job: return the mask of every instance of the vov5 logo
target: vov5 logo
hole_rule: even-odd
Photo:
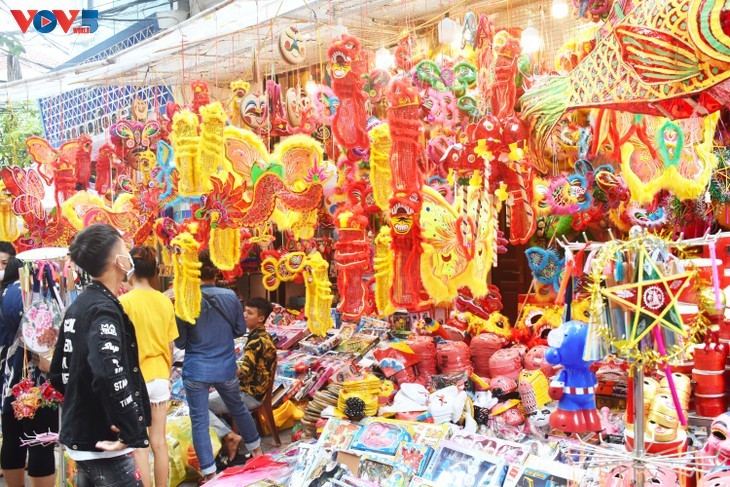
[[[65,33],[69,33],[72,25],[81,13],[81,26],[73,28],[73,33],[82,34],[87,34],[94,33],[98,28],[98,10],[72,10],[68,11],[58,10],[30,10],[26,11],[18,10],[10,10],[22,32],[26,33],[31,24],[39,33],[46,34],[53,32],[59,25]]]

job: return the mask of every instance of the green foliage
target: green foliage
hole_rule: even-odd
[[[11,104],[0,108],[0,167],[15,166],[26,167],[33,164],[24,141],[32,135],[43,136],[42,122],[37,104],[32,101]]]
[[[8,51],[11,56],[18,56],[26,52],[26,51],[22,44],[21,40],[14,35],[10,34],[0,34],[0,48],[4,48]]]

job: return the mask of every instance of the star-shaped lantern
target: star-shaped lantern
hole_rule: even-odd
[[[682,318],[677,309],[678,298],[681,293],[690,283],[690,273],[682,273],[669,276],[663,275],[652,258],[647,253],[646,249],[642,248],[639,252],[638,259],[638,278],[634,283],[610,287],[600,291],[604,296],[631,312],[633,316],[626,339],[629,347],[635,347],[657,324],[686,338],[687,334]]]

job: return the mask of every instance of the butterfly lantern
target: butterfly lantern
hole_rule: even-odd
[[[29,154],[38,167],[38,173],[47,185],[54,185],[56,198],[58,205],[63,200],[73,195],[77,188],[77,183],[83,186],[88,184],[91,168],[91,141],[89,136],[83,135],[78,139],[64,143],[58,150],[54,149],[47,140],[34,136],[26,139]]]
[[[132,170],[138,170],[140,166],[140,154],[156,146],[160,133],[160,123],[154,120],[144,122],[134,122],[127,120],[121,120],[110,127],[111,142],[116,146],[117,154]]]
[[[4,184],[7,191],[12,195],[11,206],[13,212],[24,219],[29,226],[43,225],[46,218],[46,211],[43,206],[42,202],[45,193],[45,189],[40,175],[34,168],[24,169],[16,166],[3,168],[0,172]]]

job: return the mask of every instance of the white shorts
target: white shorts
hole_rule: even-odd
[[[149,397],[150,403],[153,404],[161,403],[169,401],[170,397],[170,392],[169,381],[164,379],[154,379],[146,383],[147,388]]]

